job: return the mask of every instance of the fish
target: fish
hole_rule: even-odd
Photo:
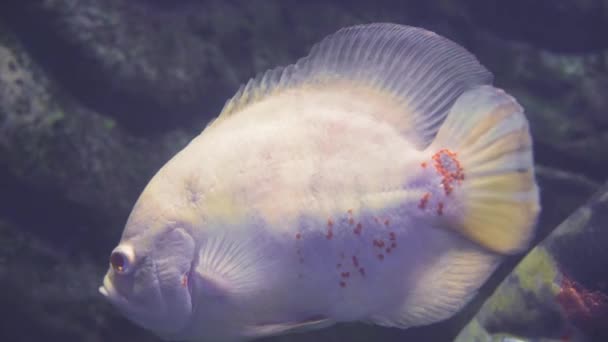
[[[505,257],[527,251],[534,235],[540,208],[529,124],[523,108],[514,97],[493,85],[493,75],[468,50],[449,39],[422,28],[391,23],[369,23],[342,28],[315,43],[308,54],[292,64],[263,72],[243,85],[210,123],[152,177],[134,204],[117,247],[110,254],[108,269],[99,292],[128,320],[168,341],[248,341],[267,336],[307,332],[351,321],[403,329],[440,322],[461,311]]]

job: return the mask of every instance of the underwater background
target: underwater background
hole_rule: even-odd
[[[525,108],[531,127],[543,208],[536,243],[555,231],[518,271],[511,272],[522,256],[512,257],[490,279],[477,298],[455,317],[431,326],[402,330],[351,324],[305,334],[276,337],[264,341],[460,341],[608,341],[608,186],[601,186],[608,178],[608,0],[443,0],[325,1],[267,0],[249,1],[157,0],[1,0],[0,5],[0,341],[72,341],[153,342],[159,340],[121,317],[97,291],[108,264],[108,255],[119,238],[134,201],[153,174],[212,119],[243,82],[265,69],[294,62],[322,37],[348,25],[373,22],[390,22],[423,27],[454,40],[472,52],[495,76],[495,85],[514,95]],[[494,302],[487,299],[508,274]]]

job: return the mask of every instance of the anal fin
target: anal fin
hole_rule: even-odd
[[[254,325],[245,329],[244,333],[247,337],[252,338],[264,336],[272,336],[282,334],[301,333],[314,330],[323,329],[335,324],[333,320],[323,317],[313,317],[300,321],[291,321],[276,323],[270,323]]]
[[[452,236],[443,244],[429,248],[433,250],[444,248],[449,244],[453,244],[451,248],[435,253],[438,257],[420,267],[422,271],[411,280],[403,302],[399,304],[392,310],[375,314],[370,317],[369,321],[378,325],[403,329],[411,327],[432,324],[449,318],[461,310],[477,293],[479,288],[493,272],[501,260],[501,256],[480,248],[449,231],[445,231],[445,236]]]

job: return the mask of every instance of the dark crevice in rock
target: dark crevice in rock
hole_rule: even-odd
[[[100,256],[106,256],[119,238],[120,228],[116,227],[121,222],[114,222],[95,209],[65,199],[57,189],[34,186],[18,179],[9,173],[6,166],[0,164],[0,217],[23,229],[30,229],[29,232],[53,245],[56,249],[65,253],[77,255],[86,254],[99,260]]]
[[[608,161],[601,158],[594,160],[582,157],[577,157],[576,155],[563,153],[559,148],[542,142],[536,141],[534,144],[534,154],[536,162],[540,164],[563,170],[567,170],[573,173],[584,175],[596,181],[601,182],[608,180]]]
[[[608,30],[608,2],[601,0],[578,1],[566,0],[513,0],[509,1],[497,0],[467,0],[466,5],[472,18],[478,25],[486,28],[507,39],[525,41],[554,51],[569,52],[584,52],[597,51],[608,48],[608,40],[605,35]]]

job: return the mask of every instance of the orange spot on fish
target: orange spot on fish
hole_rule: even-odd
[[[353,234],[360,235],[362,231],[362,227],[361,223],[358,223],[354,229],[353,231],[355,233]]]
[[[373,240],[373,245],[376,247],[383,248],[385,245],[384,241],[382,240]]]
[[[386,219],[384,222],[385,226],[389,226],[390,222],[389,219]]]
[[[188,286],[188,275],[186,274],[184,274],[181,281],[181,286],[185,288],[186,287]]]
[[[394,241],[391,245],[392,250],[393,249],[397,247],[397,245]]]
[[[346,286],[346,282],[342,281],[339,282],[340,287],[345,288]]]
[[[395,232],[389,232],[389,237],[391,241],[395,241],[396,240],[396,236]]]
[[[352,256],[352,260],[354,267],[358,267],[359,265],[358,258],[356,256]]]
[[[352,215],[353,210],[352,209],[348,209],[347,212],[349,215]]]
[[[350,276],[350,272],[342,272],[341,275],[342,278],[349,278]]]
[[[442,177],[441,184],[446,195],[450,195],[453,190],[454,183],[459,184],[464,180],[464,173],[456,153],[447,149],[443,149],[433,155],[432,159],[433,159],[435,168],[438,174]]]
[[[300,240],[302,236],[301,233],[297,233],[296,235],[296,239],[299,240]]]
[[[391,248],[388,248],[385,250],[387,254],[390,254],[391,250]]]
[[[329,240],[333,238],[333,221],[330,219],[328,219],[327,224],[327,231],[326,238]]]
[[[348,219],[348,223],[351,225],[355,224],[354,223],[354,219],[352,217]]]
[[[437,205],[437,215],[441,216],[442,214],[443,216],[443,212],[444,206],[443,202],[439,202]]]
[[[427,163],[425,162],[423,162],[420,164],[422,168],[426,168],[427,167]]]
[[[424,194],[420,200],[419,205],[418,203],[418,208],[422,210],[426,208],[428,202],[431,195],[428,191],[427,193]]]

